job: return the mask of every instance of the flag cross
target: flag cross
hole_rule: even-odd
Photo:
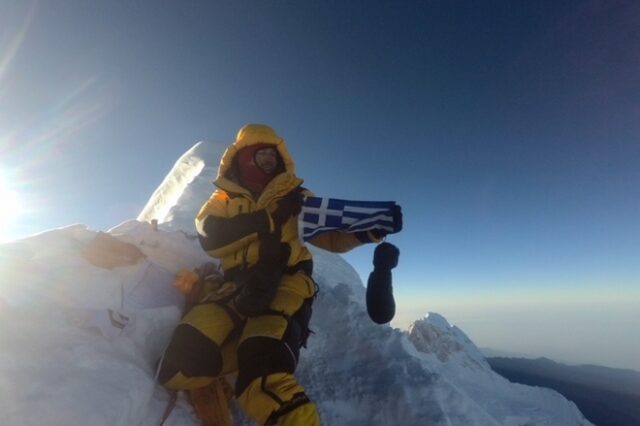
[[[306,214],[307,213],[314,214],[318,215],[318,224],[325,224],[328,216],[336,217],[342,219],[342,210],[330,209],[329,206],[330,198],[323,198],[321,202],[319,207],[313,207],[305,206],[304,210]]]

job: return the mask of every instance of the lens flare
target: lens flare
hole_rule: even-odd
[[[15,37],[9,42],[8,46],[4,46],[3,53],[0,57],[0,83],[2,82],[2,78],[11,64],[13,59],[19,51],[31,24],[34,15],[35,7],[35,3],[32,3],[27,15]]]

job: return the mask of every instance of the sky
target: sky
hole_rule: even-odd
[[[315,2],[274,1],[110,2],[1,0],[0,7],[0,231],[2,242],[77,222],[102,231],[136,216],[178,158],[199,140],[230,144],[240,126],[252,122],[270,124],[285,138],[306,186],[318,195],[352,199],[395,200],[404,207],[404,231],[387,239],[401,249],[400,265],[393,273],[398,312],[393,324],[402,328],[429,311],[440,312],[482,346],[563,360],[640,369],[640,249],[640,3],[629,1],[447,2],[443,1]],[[370,270],[373,246],[346,255],[365,281]]]

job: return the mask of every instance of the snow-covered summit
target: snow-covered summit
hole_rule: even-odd
[[[182,300],[170,283],[181,268],[193,268],[208,260],[194,238],[193,217],[210,194],[223,146],[201,142],[182,156],[149,200],[137,220],[121,224],[104,235],[79,226],[63,228],[0,246],[0,364],[0,411],[5,425],[159,425],[169,397],[154,381],[154,366],[180,317]],[[339,256],[312,247],[315,263],[314,277],[320,288],[311,324],[314,333],[302,354],[297,376],[317,403],[325,425],[589,425],[574,405],[554,391],[513,384],[493,373],[474,344],[456,327],[449,324],[443,316],[432,313],[414,324],[409,333],[371,322],[364,306],[364,286],[351,266]],[[198,424],[185,400],[181,398],[164,425],[193,425]],[[154,218],[160,223],[158,231],[147,223]],[[251,424],[239,414],[236,425]]]
[[[441,315],[436,313],[430,312],[425,318],[414,322],[409,329],[409,337],[418,350],[425,353],[433,353],[440,361],[445,362],[449,360],[453,357],[458,357],[458,361],[462,363],[474,363],[481,368],[490,368],[484,357],[479,350],[467,336],[457,326],[451,326],[445,318]]]
[[[212,181],[216,178],[218,170],[218,162],[224,151],[224,145],[208,142],[199,142],[179,158],[170,172],[152,195],[138,217],[138,221],[147,222],[157,220],[162,230],[181,230],[195,235],[194,219],[199,207],[206,201],[213,189]]]

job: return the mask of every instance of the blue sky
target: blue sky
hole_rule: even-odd
[[[493,321],[514,306],[526,305],[527,321],[543,316],[549,300],[563,304],[567,322],[588,328],[593,306],[608,306],[611,315],[640,340],[638,315],[614,316],[640,306],[640,59],[639,4],[631,1],[531,2],[366,2],[220,1],[159,4],[155,2],[11,1],[0,3],[0,175],[23,205],[20,216],[0,228],[4,241],[72,223],[84,223],[95,229],[106,229],[137,214],[179,156],[199,140],[231,142],[238,128],[249,121],[271,124],[285,137],[307,186],[318,194],[343,198],[397,200],[405,212],[405,231],[389,240],[402,248],[401,265],[394,275],[402,325],[430,310],[440,311],[479,343],[510,349],[516,344],[476,319],[494,311]],[[373,251],[370,247],[346,256],[366,280]],[[521,349],[555,356],[549,347]],[[621,352],[640,349],[611,341]]]

